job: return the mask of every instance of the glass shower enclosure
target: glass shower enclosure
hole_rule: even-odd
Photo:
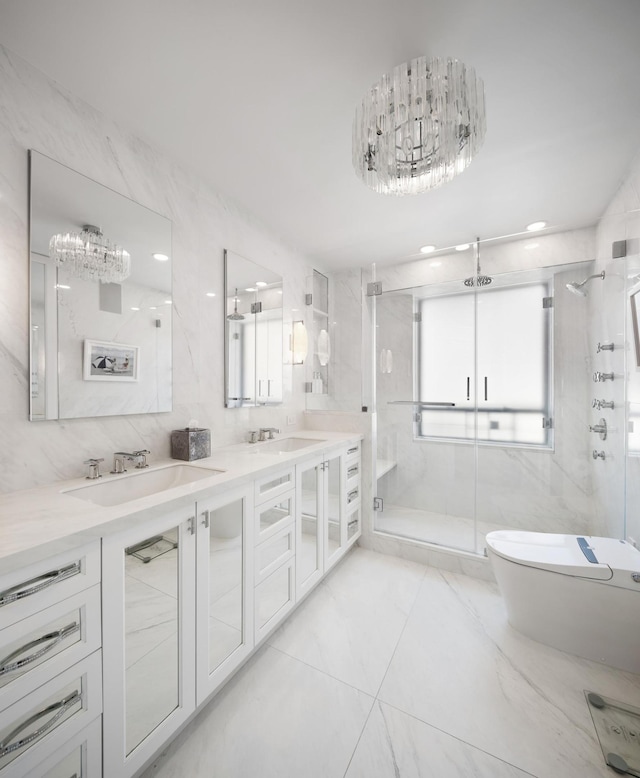
[[[591,287],[586,298],[569,287],[596,271],[594,260],[512,271],[507,263],[488,263],[501,272],[481,273],[478,244],[462,257],[455,257],[425,283],[431,264],[415,263],[377,274],[377,285],[371,286],[368,299],[372,328],[373,390],[376,509],[373,522],[374,532],[483,555],[486,533],[500,528],[583,534],[612,534],[603,527],[603,514],[611,510],[597,499],[599,435],[589,429],[599,421],[594,416],[597,399],[606,400],[612,385],[594,385],[591,373],[601,359],[596,351],[593,312],[607,291],[603,282]],[[606,457],[624,459],[625,435],[608,440]],[[624,468],[607,475],[618,482],[607,487],[624,495]],[[617,516],[609,516],[623,537],[624,509],[621,505]],[[610,332],[611,341],[623,336]]]

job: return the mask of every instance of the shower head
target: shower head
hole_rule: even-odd
[[[476,266],[476,274],[466,278],[463,282],[465,286],[470,287],[479,286],[477,287],[487,286],[492,283],[492,278],[481,273],[480,262],[480,240],[478,236],[476,243],[476,255],[477,259]]]
[[[587,292],[582,287],[586,284],[592,279],[596,278],[605,279],[605,271],[603,271],[599,274],[595,274],[588,277],[581,282],[571,282],[566,284],[566,288],[572,293],[582,297],[587,297]]]
[[[244,315],[239,313],[237,309],[238,303],[238,298],[237,294],[238,292],[237,287],[235,291],[234,304],[234,309],[233,313],[232,313],[227,316],[227,320],[232,321],[240,321],[245,319]]]

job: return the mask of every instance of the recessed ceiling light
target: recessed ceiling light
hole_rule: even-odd
[[[134,311],[138,311],[141,309],[138,307],[131,307],[131,310]]]
[[[152,256],[155,260],[160,261],[166,261],[169,259],[168,255],[161,253],[153,253]]]
[[[441,261],[433,261],[429,263],[430,268],[431,267],[438,267],[442,265]]]
[[[56,284],[55,288],[58,289],[68,290],[72,288],[68,285],[62,284]]]
[[[431,253],[437,249],[434,245],[424,245],[426,246],[422,246],[419,250],[420,252],[426,254]]]
[[[263,287],[267,286],[267,283],[263,281],[257,281],[255,285],[257,286],[255,287]]]
[[[150,310],[155,310],[158,308],[155,306],[150,306]]]
[[[281,295],[283,294],[283,290],[282,289],[278,289],[277,292],[277,293]]]
[[[536,231],[541,230],[545,228],[547,223],[544,221],[537,221],[527,225],[526,229],[529,231]]]
[[[525,245],[524,248],[526,250],[531,250],[536,248],[540,245],[539,244],[535,242]]]
[[[215,297],[216,295],[216,293],[212,292],[207,292],[206,295],[208,297]]]
[[[466,243],[467,244],[461,244],[456,246],[455,249],[457,251],[464,251],[470,248],[470,244]]]
[[[165,305],[166,304],[170,304],[168,305],[172,304],[172,300],[168,299],[166,300],[164,300]]]
[[[246,292],[250,292],[250,293],[258,291],[257,290],[257,289],[253,287],[250,287],[245,289]]]

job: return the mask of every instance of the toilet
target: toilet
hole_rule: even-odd
[[[634,673],[640,673],[640,551],[625,541],[609,538],[519,531],[494,531],[486,535],[486,547],[498,585],[505,601],[510,625],[528,637],[564,651]]]

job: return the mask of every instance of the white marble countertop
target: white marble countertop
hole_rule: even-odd
[[[169,510],[192,505],[199,494],[206,491],[207,497],[296,463],[316,454],[362,438],[360,434],[319,431],[300,431],[276,439],[283,440],[287,437],[302,438],[319,441],[296,451],[283,453],[260,452],[261,444],[245,443],[214,449],[209,458],[189,462],[171,459],[150,461],[149,470],[179,464],[224,471],[196,481],[168,489],[118,505],[104,507],[73,496],[67,492],[93,483],[84,478],[62,481],[28,490],[0,494],[0,575],[7,573],[69,549],[75,548],[150,518],[162,507]],[[132,477],[130,471],[122,476],[106,474],[98,483],[103,484],[111,479]]]

